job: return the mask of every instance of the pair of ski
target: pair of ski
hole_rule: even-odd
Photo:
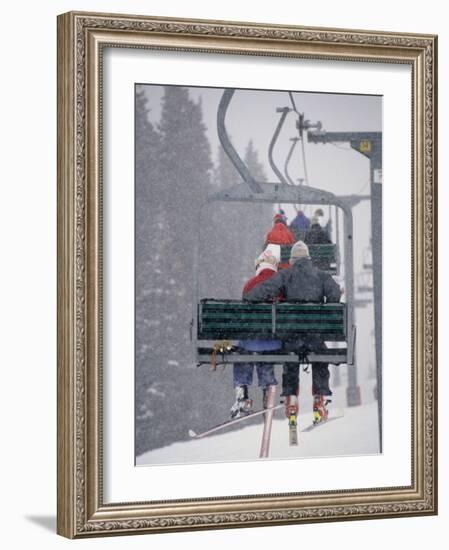
[[[275,386],[269,386],[267,392],[264,396],[264,402],[265,408],[247,415],[223,422],[201,433],[197,433],[191,429],[188,431],[190,437],[197,439],[201,438],[230,426],[260,415],[264,414],[264,427],[262,437],[259,458],[266,458],[269,456],[269,452],[271,437],[272,422],[275,410],[283,406],[282,404],[274,405],[275,399]]]
[[[210,428],[205,431],[198,433],[191,429],[188,432],[190,437],[193,438],[198,439],[220,430],[232,425],[236,424],[241,422],[269,412],[274,411],[284,406],[281,404],[274,406],[265,408],[251,413],[247,415],[223,422],[214,426]]]
[[[190,438],[199,439],[213,433],[226,428],[227,427],[241,422],[260,415],[268,413],[274,414],[274,411],[285,406],[282,403],[281,404],[265,408],[235,419],[229,420],[214,426],[202,432],[198,433],[191,429],[188,431]],[[293,414],[289,416],[289,439],[290,445],[298,445],[297,428],[297,417]],[[313,423],[300,431],[308,432],[332,420],[336,420],[344,415],[340,412],[340,413],[327,419],[326,421],[318,424]]]

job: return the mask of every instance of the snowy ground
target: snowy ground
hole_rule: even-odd
[[[276,411],[273,423],[270,454],[270,459],[309,457],[342,456],[375,454],[379,452],[378,441],[377,402],[373,401],[361,406],[342,409],[334,409],[334,413],[344,413],[343,417],[329,422],[309,432],[302,431],[312,423],[312,413],[300,415],[298,421],[298,435],[299,443],[297,447],[290,447],[288,440],[288,425],[282,409]],[[258,457],[263,425],[261,424],[247,426],[242,422],[241,429],[228,432],[224,430],[201,439],[180,442],[142,454],[136,460],[137,465],[148,465],[176,463],[221,462],[253,460]]]

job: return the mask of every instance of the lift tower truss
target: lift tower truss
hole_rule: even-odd
[[[382,413],[382,132],[328,132],[320,130],[307,132],[308,142],[319,144],[348,142],[352,149],[368,158],[370,162],[371,204],[371,218],[372,242],[373,278],[375,337],[376,367],[379,414],[380,420]]]

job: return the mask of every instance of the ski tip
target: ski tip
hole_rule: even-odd
[[[191,429],[189,429],[188,433],[191,438],[195,438],[197,435],[197,433]]]

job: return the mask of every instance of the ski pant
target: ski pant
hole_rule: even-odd
[[[329,385],[330,372],[328,363],[316,362],[312,364],[312,393],[327,396],[332,395]],[[299,381],[300,363],[286,363],[283,368],[282,383],[282,396],[293,395],[299,394]],[[304,354],[310,351],[319,351],[327,348],[324,342],[319,340],[304,342],[300,341],[294,342],[287,342],[284,347],[288,351],[299,351],[300,354]]]
[[[258,379],[258,387],[264,387],[270,385],[277,385],[277,381],[274,372],[274,365],[265,363],[236,363],[233,367],[233,381],[234,387],[242,385],[250,386],[253,381],[254,366],[256,368]]]
[[[312,363],[312,393],[327,396],[332,394],[329,385],[329,381],[330,375],[329,368],[327,363]],[[282,396],[293,395],[298,395],[299,391],[299,378],[300,364],[288,363],[283,366],[282,385]]]

